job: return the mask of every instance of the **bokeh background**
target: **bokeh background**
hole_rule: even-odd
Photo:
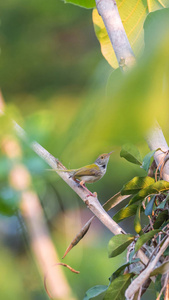
[[[136,142],[143,156],[148,152],[148,148],[142,137],[142,126],[144,130],[150,120],[149,114],[154,100],[158,95],[155,91],[146,108],[145,112],[140,104],[144,96],[142,87],[146,85],[145,100],[149,92],[147,86],[151,88],[157,80],[156,74],[159,74],[158,64],[153,65],[154,56],[151,61],[146,58],[137,72],[133,74],[129,74],[129,78],[119,86],[118,78],[122,75],[112,73],[112,69],[101,54],[100,47],[95,35],[92,22],[92,11],[83,9],[63,2],[59,0],[37,1],[6,0],[0,2],[1,20],[0,43],[1,47],[0,66],[0,74],[1,90],[7,107],[7,111],[27,132],[31,139],[35,139],[52,154],[60,159],[67,168],[76,168],[93,162],[99,154],[115,150],[111,157],[105,177],[100,181],[90,186],[92,191],[96,191],[102,204],[122,188],[123,184],[134,176],[146,174],[139,166],[132,165],[119,156],[121,145],[127,141]],[[18,140],[24,154],[22,160],[30,172],[33,179],[33,185],[40,198],[48,227],[55,245],[61,258],[70,242],[91,215],[79,198],[55,173],[47,171],[48,166],[24,143]],[[19,214],[10,216],[7,208],[0,204],[0,298],[11,300],[19,299],[40,300],[48,299],[31,251],[24,221]],[[83,299],[86,290],[96,284],[108,284],[108,279],[125,258],[121,255],[114,259],[108,259],[107,252],[107,244],[111,235],[100,222],[95,220],[86,236],[68,255],[64,261],[76,269],[80,270],[80,275],[75,275],[66,270],[65,273],[74,293],[78,299]],[[9,208],[13,201],[19,205],[19,197],[9,185],[7,175],[11,167],[11,162],[2,151],[0,159],[0,197],[2,205],[6,200]],[[1,137],[8,133],[13,134],[6,121],[2,117],[0,133]],[[156,70],[153,80],[144,68],[149,61]],[[133,232],[133,220],[121,223],[127,232]],[[113,99],[112,82],[116,81],[116,94]],[[128,101],[124,106],[122,100],[126,97]],[[105,89],[109,99],[105,100]],[[134,113],[134,117],[130,117],[130,110]],[[129,90],[134,83],[134,91]],[[140,78],[145,79],[140,85]],[[138,103],[134,100],[139,95]],[[166,122],[163,129],[167,131]],[[163,53],[168,49],[165,45]],[[168,119],[166,113],[164,119]]]

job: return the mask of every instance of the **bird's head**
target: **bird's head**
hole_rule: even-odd
[[[96,159],[95,163],[99,166],[106,168],[109,160],[109,158],[112,153],[113,152],[115,151],[110,151],[112,152],[102,154]]]

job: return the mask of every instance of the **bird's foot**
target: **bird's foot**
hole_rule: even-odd
[[[85,185],[85,182],[84,181],[80,181],[80,185],[89,193],[87,196],[88,198],[90,196],[97,197],[97,193],[95,192],[93,193],[89,191]]]
[[[91,193],[87,195],[87,197],[92,196],[97,198],[97,192],[92,193],[90,192]]]

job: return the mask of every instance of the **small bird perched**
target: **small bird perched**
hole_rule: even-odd
[[[72,169],[68,170],[66,169],[57,169],[57,171],[61,172],[65,172],[69,173],[71,178],[75,181],[79,183],[83,188],[89,192],[89,195],[93,195],[87,188],[85,185],[87,183],[92,183],[102,178],[106,172],[107,168],[107,163],[108,165],[109,158],[113,151],[110,151],[112,152],[102,154],[97,158],[93,164],[85,166],[81,168],[77,169]]]

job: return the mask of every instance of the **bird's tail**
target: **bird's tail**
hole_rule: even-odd
[[[46,171],[51,171],[62,172],[66,172],[70,174],[71,176],[73,174],[75,170],[71,169],[72,170],[64,169],[54,168],[56,169],[46,169]]]

